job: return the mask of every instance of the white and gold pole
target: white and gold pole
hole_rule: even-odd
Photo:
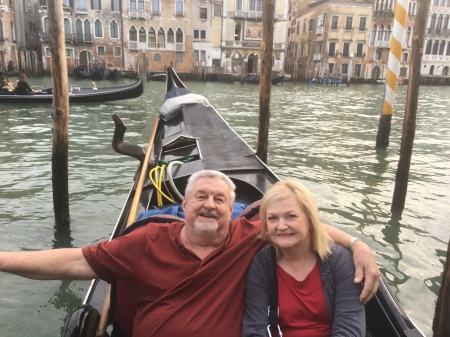
[[[390,48],[390,52],[388,60],[388,66],[387,70],[385,92],[382,113],[380,120],[376,146],[388,147],[389,143],[389,136],[396,92],[403,48],[403,40],[405,33],[407,18],[407,10],[408,0],[397,0],[395,8],[395,14],[393,30],[393,34],[391,38]]]

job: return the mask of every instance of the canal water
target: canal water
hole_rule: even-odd
[[[323,220],[365,241],[375,252],[378,264],[407,313],[427,336],[432,336],[431,327],[450,230],[449,192],[450,188],[450,114],[450,87],[421,87],[416,133],[405,209],[402,214],[392,214],[390,210],[399,155],[407,86],[398,86],[389,147],[385,150],[376,150],[375,143],[384,90],[382,85],[323,86],[286,83],[272,88],[272,98],[268,164],[280,178],[290,177],[300,180],[312,190],[319,203]],[[37,250],[64,247],[80,247],[108,239],[131,184],[138,163],[133,159],[116,154],[110,146],[114,127],[110,114],[118,113],[127,125],[126,141],[146,147],[151,132],[153,121],[163,101],[164,83],[146,82],[144,95],[136,99],[99,104],[79,104],[71,106],[69,162],[71,231],[55,231],[52,204],[51,171],[51,152],[52,138],[50,105],[0,105],[0,251]],[[34,281],[0,273],[0,337],[27,336],[59,336],[67,313],[82,301],[89,285],[88,281]],[[255,149],[257,142],[259,89],[256,85],[186,82],[191,91],[206,96],[230,125]],[[36,88],[50,86],[50,79],[31,79]],[[77,86],[90,86],[88,82],[70,82]],[[109,82],[97,82],[98,87],[116,84]]]

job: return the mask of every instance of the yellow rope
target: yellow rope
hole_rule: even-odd
[[[165,169],[167,169],[166,165],[162,165],[164,166],[157,166],[152,169],[149,173],[149,177],[156,190],[158,191],[157,198],[157,200],[158,206],[162,206],[163,202],[162,197],[166,198],[166,199],[172,203],[174,203],[174,200],[173,200],[165,194],[162,190],[162,184],[164,172]],[[158,172],[159,170],[159,174],[158,176]]]

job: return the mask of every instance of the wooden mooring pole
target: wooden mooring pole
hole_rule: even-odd
[[[261,67],[259,89],[260,87],[259,106],[259,125],[257,151],[257,156],[265,163],[267,163],[268,144],[270,117],[270,101],[272,82],[272,68],[273,46],[274,14],[274,7],[275,0],[263,0],[263,15],[262,19],[263,25],[262,30],[261,59]]]
[[[399,209],[403,210],[405,204],[412,153],[415,131],[420,82],[420,74],[421,62],[423,55],[423,50],[430,0],[418,1],[418,9],[414,27],[413,41],[411,51],[410,73],[409,78],[403,126],[403,130],[399,162],[396,176],[392,207],[394,209]]]
[[[51,62],[52,85],[53,91],[52,120],[53,143],[52,152],[52,175],[53,197],[55,220],[56,227],[70,225],[69,203],[68,180],[68,152],[69,140],[68,136],[69,122],[69,108],[68,77],[64,28],[64,19],[62,1],[47,0],[50,38]]]
[[[433,321],[433,337],[446,337],[450,336],[450,240],[448,243],[446,259],[444,266],[443,276],[440,289],[436,303],[435,314]]]

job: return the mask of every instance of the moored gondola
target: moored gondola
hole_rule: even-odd
[[[94,83],[93,87],[87,88],[72,86],[69,89],[69,99],[70,103],[78,103],[101,102],[120,100],[135,98],[143,94],[143,83],[140,77],[136,82],[129,85],[109,87],[101,87],[97,88]],[[36,93],[32,95],[17,95],[13,93],[5,92],[0,92],[0,103],[18,103],[22,104],[35,103],[51,103],[53,99],[53,95],[50,93]]]
[[[272,186],[279,179],[257,156],[247,143],[234,132],[206,98],[189,92],[172,68],[167,69],[167,89],[165,101],[154,124],[153,132],[146,152],[140,147],[122,142],[126,128],[118,116],[114,116],[116,127],[113,143],[114,148],[117,152],[137,158],[140,163],[135,180],[115,227],[111,239],[136,229],[149,222],[165,222],[180,218],[176,210],[182,199],[187,180],[194,172],[205,169],[219,170],[228,175],[236,185],[236,202],[241,205],[242,214],[250,219],[257,214],[257,202],[266,190]],[[63,332],[63,336],[95,336],[97,331],[106,331],[109,336],[131,337],[133,316],[136,310],[130,291],[132,286],[124,282],[118,282],[111,287],[102,280],[97,279],[93,281],[83,304],[70,315]],[[383,277],[379,291],[366,307],[367,327],[367,336],[374,337],[396,336],[400,337],[415,336],[424,336],[405,313],[390,290],[386,281]],[[221,335],[216,331],[211,331],[211,335]]]

